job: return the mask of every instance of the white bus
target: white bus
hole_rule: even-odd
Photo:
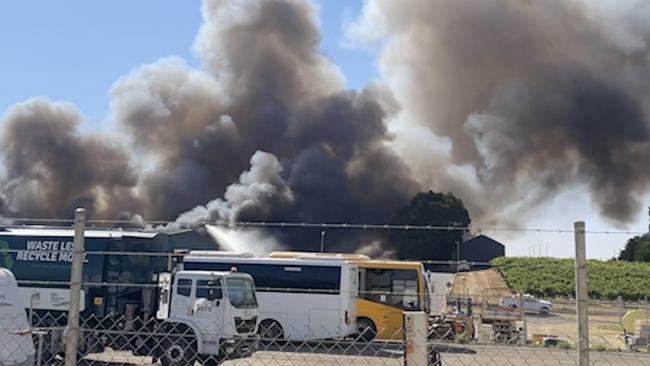
[[[263,339],[308,340],[339,338],[353,335],[356,331],[356,303],[358,292],[358,269],[355,263],[336,258],[291,259],[255,258],[234,254],[230,257],[208,251],[192,251],[182,259],[184,270],[197,270],[228,271],[234,268],[238,271],[250,274],[254,278],[259,306],[259,333]]]

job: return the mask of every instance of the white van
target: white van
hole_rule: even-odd
[[[0,268],[0,366],[25,366],[34,364],[34,347],[32,337],[28,331],[29,327],[23,302],[23,298],[19,294],[18,287],[12,272],[4,268]]]

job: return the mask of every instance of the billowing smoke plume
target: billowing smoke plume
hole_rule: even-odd
[[[205,206],[201,205],[195,207],[191,210],[180,215],[174,224],[181,226],[192,226],[196,223],[202,222],[226,224],[234,224],[240,217],[248,212],[267,218],[271,213],[289,209],[295,202],[290,188],[281,176],[282,168],[274,155],[258,151],[251,158],[251,169],[241,174],[239,182],[231,185],[227,188],[223,198],[218,198],[211,201]]]
[[[383,81],[358,91],[345,90],[345,81],[337,67],[319,53],[320,31],[316,8],[306,0],[204,0],[202,10],[203,22],[193,46],[203,68],[193,69],[182,59],[171,57],[138,68],[118,80],[110,90],[111,118],[120,137],[80,132],[83,117],[73,105],[37,99],[14,106],[3,118],[3,147],[2,210],[18,215],[58,217],[68,215],[76,205],[91,207],[94,217],[114,218],[124,211],[141,215],[147,220],[173,220],[177,226],[193,226],[209,220],[226,224],[239,220],[384,223],[421,188],[455,192],[467,203],[476,222],[516,219],[569,185],[586,185],[604,214],[620,222],[629,221],[639,211],[639,197],[647,191],[650,174],[644,165],[649,152],[648,103],[650,90],[648,9],[606,1],[440,0],[367,0],[360,18],[347,29],[352,42],[384,41],[380,64]],[[386,249],[380,237],[362,233],[344,237],[328,231],[328,249],[357,249],[378,252]],[[317,249],[320,232],[279,235],[280,242],[302,249]]]
[[[78,130],[83,121],[83,117],[76,107],[68,103],[57,103],[41,98],[14,105],[4,116],[0,150],[5,173],[2,182],[2,192],[5,202],[5,213],[27,217],[69,217],[76,207],[86,207],[93,215],[116,218],[121,211],[133,211],[139,207],[132,190],[138,179],[137,171],[125,147],[108,136],[95,134],[81,134]]]
[[[456,191],[470,204],[475,217],[503,219],[509,208],[518,215],[572,184],[584,184],[591,190],[593,199],[605,216],[620,222],[630,221],[637,215],[642,204],[640,197],[648,188],[650,175],[646,161],[650,151],[648,128],[649,65],[650,9],[646,1],[528,1],[516,0],[472,1],[425,0],[404,2],[385,0],[367,0],[360,19],[348,26],[348,34],[354,42],[370,42],[385,38],[380,68],[402,107],[395,129],[402,132],[396,144],[420,179],[443,190],[456,185]],[[429,130],[429,139],[412,132],[413,121]],[[424,163],[422,157],[428,153],[431,164]]]
[[[46,176],[60,174],[60,185],[44,183],[32,189],[37,192],[64,192],[53,201],[54,211],[38,208],[25,212],[25,203],[7,202],[9,208],[34,215],[60,215],[83,199],[140,214],[149,220],[176,220],[173,226],[191,226],[206,222],[231,223],[236,220],[316,221],[343,222],[386,222],[420,187],[410,176],[407,167],[391,149],[387,121],[398,110],[390,91],[380,86],[372,86],[360,91],[345,90],[343,78],[337,67],[318,52],[320,39],[318,15],[312,3],[295,0],[275,0],[227,1],[205,0],[202,8],[203,22],[193,47],[204,66],[203,70],[192,69],[180,58],[167,58],[139,68],[118,80],[111,88],[111,118],[130,146],[113,151],[110,138],[98,139],[78,132],[79,113],[31,113],[31,120],[47,127],[38,132],[39,141],[32,142],[36,137],[12,134],[10,138],[22,153],[57,157],[62,163],[43,166],[30,156],[28,167],[37,173],[46,168]],[[31,179],[32,171],[18,170],[8,163],[10,182]],[[67,138],[73,140],[75,151],[66,155],[56,153],[57,141]],[[66,167],[73,165],[75,156],[85,156],[89,163],[76,167],[80,172],[71,176]],[[30,131],[34,129],[21,119],[16,124],[13,111],[7,118],[10,123]],[[128,155],[130,150],[139,163],[140,171],[134,171]],[[290,243],[304,243],[304,236],[282,238]],[[101,159],[111,160],[108,168],[96,160],[97,150]],[[355,246],[361,240],[352,238],[344,245]],[[308,241],[318,246],[318,232]],[[107,209],[96,212],[108,216],[115,214]],[[78,174],[87,177],[88,181],[74,179]]]

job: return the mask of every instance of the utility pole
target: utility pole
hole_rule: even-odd
[[[84,236],[86,220],[86,211],[83,207],[75,209],[74,230],[74,240],[73,259],[71,268],[70,289],[70,299],[66,337],[65,358],[65,366],[73,366],[77,365],[77,352],[79,336],[79,323],[81,288],[84,251]]]
[[[546,251],[546,257],[549,257],[549,251],[548,253],[549,244],[550,243],[546,242],[546,249],[545,247]]]
[[[574,223],[575,237],[575,269],[576,291],[576,299],[578,330],[578,366],[589,366],[589,340],[588,317],[588,301],[587,278],[586,250],[585,247],[585,223],[581,221]]]
[[[523,322],[523,327],[522,331],[523,333],[523,337],[520,337],[520,341],[522,345],[526,345],[527,341],[527,334],[528,330],[527,325],[527,321],[525,313],[525,300],[524,296],[525,296],[523,291],[520,291],[518,301],[520,316]]]

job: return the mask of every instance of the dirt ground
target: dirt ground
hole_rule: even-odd
[[[459,273],[454,280],[450,295],[454,297],[471,297],[474,303],[480,306],[484,296],[488,296],[488,301],[492,304],[497,303],[501,297],[511,297],[512,292],[499,272],[492,269],[480,271]],[[625,310],[610,306],[592,305],[589,309],[589,322],[590,336],[592,344],[601,346],[611,349],[625,349],[623,331],[620,325],[620,317]],[[577,328],[575,310],[575,306],[569,303],[555,305],[553,313],[549,316],[526,315],[526,323],[529,339],[534,335],[553,335],[571,341],[576,340]],[[480,329],[480,333],[488,333],[492,330],[489,325],[483,325]],[[517,325],[523,328],[523,321]]]
[[[496,302],[502,297],[508,297],[512,295],[512,292],[499,272],[492,269],[478,271],[458,273],[455,277],[450,295],[453,297],[471,297],[474,303],[480,303],[485,295],[491,303]]]

